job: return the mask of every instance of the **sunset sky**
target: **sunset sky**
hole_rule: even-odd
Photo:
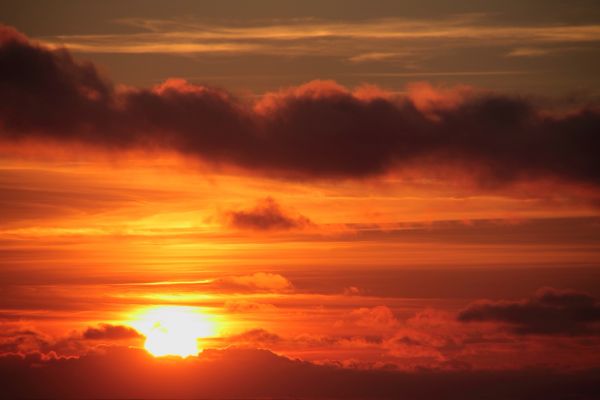
[[[600,391],[600,132],[600,8],[596,1],[266,1],[0,1],[0,398],[241,398],[590,399]]]

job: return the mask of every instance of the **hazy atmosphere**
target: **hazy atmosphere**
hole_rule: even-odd
[[[595,1],[219,1],[56,1],[0,1],[0,398],[107,398],[482,399],[594,399],[600,389],[600,8]]]

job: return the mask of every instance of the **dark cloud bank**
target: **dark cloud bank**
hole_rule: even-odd
[[[357,370],[318,365],[278,356],[266,350],[239,349],[207,350],[200,357],[183,360],[153,358],[141,350],[108,347],[104,352],[71,359],[43,359],[38,354],[25,357],[11,355],[0,357],[0,382],[4,398],[288,398],[342,398],[365,399],[377,398],[436,399],[592,399],[600,390],[596,370],[580,371],[575,373],[546,371],[541,369],[509,371],[463,371],[457,372],[425,371],[406,373],[382,370]]]
[[[541,288],[531,298],[517,301],[483,301],[472,304],[458,314],[458,319],[463,322],[499,322],[508,324],[515,333],[520,334],[565,335],[579,335],[600,334],[600,302],[595,298],[585,293],[569,290],[559,290],[552,288]]]
[[[349,91],[331,82],[314,82],[278,93],[267,94],[254,104],[245,103],[224,91],[191,85],[183,81],[172,80],[152,89],[119,89],[100,75],[91,63],[75,61],[66,50],[52,50],[38,46],[9,27],[1,27],[0,35],[0,140],[39,139],[80,142],[111,149],[148,148],[168,148],[209,162],[224,163],[251,170],[305,178],[362,177],[381,173],[395,166],[421,165],[427,168],[460,167],[482,177],[490,184],[521,178],[547,177],[598,185],[600,180],[600,114],[596,107],[585,107],[561,116],[545,114],[532,102],[522,98],[486,93],[474,93],[461,95],[462,91],[438,93],[431,98],[392,97],[376,90]]]

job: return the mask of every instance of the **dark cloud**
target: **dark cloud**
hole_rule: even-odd
[[[353,346],[358,345],[362,347],[370,345],[374,346],[383,344],[384,340],[382,336],[376,335],[325,335],[303,334],[285,337],[275,333],[259,328],[246,331],[239,334],[227,336],[218,339],[215,343],[219,342],[237,346],[253,346],[255,347],[268,345],[271,350],[276,349],[293,348],[302,351],[307,349],[326,348],[330,350],[334,347]]]
[[[237,344],[244,343],[250,343],[255,345],[260,344],[275,344],[283,340],[279,335],[270,332],[263,329],[252,329],[239,334],[230,336],[226,338],[227,341],[233,343]]]
[[[265,231],[299,229],[304,228],[312,224],[309,219],[301,215],[296,216],[291,215],[284,211],[274,199],[269,197],[259,201],[254,208],[247,210],[232,211],[228,213],[229,219],[229,224],[233,227],[240,229],[244,229]]]
[[[156,147],[175,150],[210,163],[228,164],[259,172],[306,178],[361,177],[379,174],[395,167],[413,166],[440,171],[459,168],[489,185],[518,179],[547,177],[600,185],[600,114],[597,107],[586,107],[559,115],[545,113],[531,101],[517,97],[463,90],[415,89],[409,96],[394,96],[374,89],[350,91],[332,82],[317,81],[276,93],[267,94],[253,104],[248,104],[223,91],[172,79],[152,89],[118,89],[100,75],[92,64],[74,60],[65,49],[52,50],[33,44],[10,28],[0,28],[0,140],[9,141],[28,139],[80,142],[108,148]],[[285,219],[274,224],[287,224]]]
[[[8,323],[5,321],[0,322],[0,353],[27,353],[49,348],[51,341],[47,336],[40,332],[27,326],[23,326],[19,323]]]
[[[4,135],[18,137],[24,134],[36,134],[60,139],[77,138],[88,140],[106,127],[102,123],[112,113],[109,109],[114,97],[112,86],[101,78],[96,69],[91,63],[75,61],[65,49],[51,51],[28,42],[24,37],[10,28],[0,27],[0,90],[2,94],[0,101],[0,115]]]
[[[126,326],[120,325],[100,324],[97,328],[91,327],[87,328],[82,334],[82,338],[86,340],[119,340],[138,339],[144,337],[134,329]]]
[[[4,398],[307,398],[339,398],[372,399],[376,398],[445,399],[535,399],[594,398],[600,389],[596,369],[565,373],[538,369],[502,371],[428,371],[402,372],[381,369],[363,370],[319,365],[283,357],[264,350],[231,348],[226,350],[205,350],[200,356],[181,360],[153,358],[142,350],[119,348],[109,348],[78,358],[57,358],[33,354],[26,356],[7,355],[0,357],[0,382]]]
[[[32,328],[17,320],[12,322],[0,321],[0,354],[5,353],[26,354],[38,352],[58,354],[66,356],[79,355],[87,352],[94,347],[105,343],[117,341],[140,344],[144,336],[130,327],[119,325],[101,324],[97,327],[88,327],[82,332],[73,332],[68,335],[60,337],[52,337]]]
[[[600,303],[596,298],[584,293],[567,290],[558,290],[551,288],[542,288],[537,291],[532,298],[516,301],[481,301],[470,305],[458,314],[458,319],[463,322],[477,322],[492,321],[510,324],[513,331],[519,334],[564,335],[584,335],[600,333],[597,325],[600,321]]]

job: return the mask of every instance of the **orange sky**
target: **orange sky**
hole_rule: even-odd
[[[577,12],[552,3],[540,17],[513,4],[471,8],[461,3],[454,13],[432,3],[426,16],[409,2],[402,9],[385,0],[361,14],[353,1],[334,19],[328,3],[319,10],[311,1],[295,10],[258,1],[256,10],[224,17],[224,8],[180,2],[165,16],[164,3],[148,2],[139,14],[91,3],[85,6],[65,1],[49,19],[39,18],[46,5],[5,5],[0,27],[0,368],[15,373],[9,396],[42,397],[341,397],[380,398],[413,393],[415,398],[440,398],[424,389],[438,380],[485,391],[482,381],[500,382],[510,375],[509,397],[572,373],[577,377],[553,395],[586,395],[588,375],[600,367],[600,207],[598,81],[581,59],[596,63],[599,36],[598,9],[582,2]],[[48,383],[73,378],[71,368],[80,368],[82,379],[99,376],[98,384],[63,386]],[[129,364],[136,373],[122,383],[110,370]],[[191,383],[196,373],[212,377],[214,384],[197,387]],[[348,388],[348,393],[330,391],[327,380]],[[162,376],[142,391],[139,384],[154,374]],[[23,392],[19,382],[39,382]],[[102,17],[92,19],[81,7]],[[306,380],[306,388],[289,383]]]

